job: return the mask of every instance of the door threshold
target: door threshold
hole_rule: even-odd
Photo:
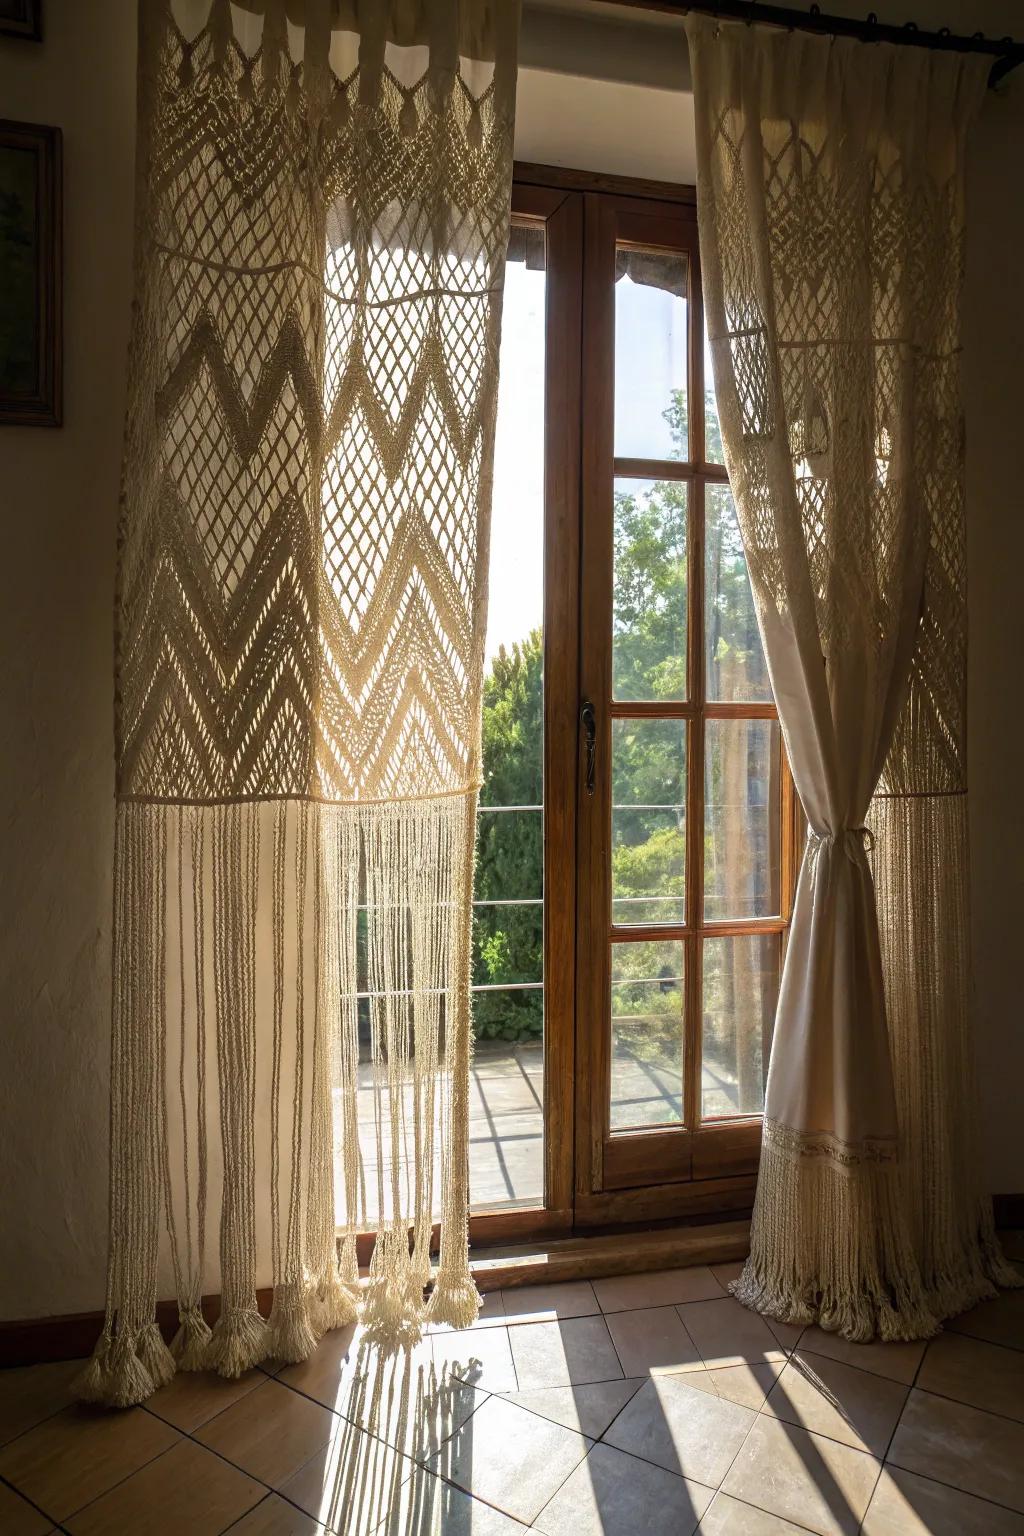
[[[732,1262],[746,1257],[749,1251],[750,1221],[746,1219],[716,1223],[665,1228],[640,1233],[632,1232],[571,1237],[550,1242],[474,1248],[471,1253],[471,1272],[481,1293],[532,1284],[597,1278],[662,1269]]]

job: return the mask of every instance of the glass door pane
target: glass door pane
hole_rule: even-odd
[[[472,967],[474,1050],[470,1096],[470,1179],[473,1210],[542,1203],[544,1192],[544,974],[543,649],[546,251],[543,226],[518,222],[512,230],[505,277],[493,491],[483,713],[483,784],[478,817]]]
[[[611,945],[611,1130],[617,1131],[678,1123],[682,1120],[684,955],[681,941],[623,942]]]

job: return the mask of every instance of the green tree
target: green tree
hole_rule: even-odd
[[[660,481],[614,493],[613,675],[617,699],[661,700],[685,698],[688,488],[684,482]],[[538,630],[510,649],[498,651],[484,684],[482,785],[475,895],[482,902],[541,897],[543,882],[542,818],[538,812],[488,811],[487,807],[540,805],[542,798],[542,641]],[[680,722],[618,722],[613,753],[613,801],[617,807],[613,830],[612,875],[614,896],[634,899],[627,910],[637,922],[680,916],[684,876],[685,732]],[[727,494],[710,487],[706,500],[705,574],[708,642],[713,691],[730,698],[729,681],[757,676],[763,668],[740,538]],[[542,973],[541,906],[478,906],[474,930],[473,981],[478,985],[540,980]],[[539,991],[477,993],[473,1015],[478,1038],[538,1038],[542,1027],[542,999]],[[639,988],[634,999],[639,1013],[663,1015],[666,1033],[678,1027],[677,988]],[[673,433],[673,456],[684,457],[688,428],[686,399],[680,390],[665,415]],[[709,459],[723,461],[712,390],[705,401]],[[710,762],[710,798],[721,788],[721,764]],[[636,945],[637,978],[651,957]]]
[[[491,808],[540,806],[542,799],[543,772],[542,755],[543,730],[542,639],[539,628],[508,650],[500,648],[485,679],[483,709],[483,779],[478,827],[475,895],[477,902],[539,900],[543,890],[542,812]],[[542,980],[543,922],[541,905],[477,906],[474,924],[473,981],[478,986]],[[474,1025],[477,1038],[530,1039],[542,1035],[542,994],[538,991],[479,992],[474,999]]]

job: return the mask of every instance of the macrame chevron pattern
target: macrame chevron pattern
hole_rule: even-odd
[[[306,795],[326,800],[382,800],[466,790],[477,776],[478,678],[483,606],[480,510],[487,500],[496,391],[500,288],[508,228],[507,191],[493,173],[509,146],[497,78],[481,99],[438,67],[407,88],[385,66],[371,82],[359,68],[346,80],[292,62],[280,42],[251,56],[213,21],[190,42],[170,25],[156,64],[158,103],[143,217],[148,236],[132,371],[134,390],[144,394],[152,428],[126,459],[119,619],[119,789],[136,800],[207,800]],[[284,12],[268,7],[264,33]]]
[[[119,542],[116,708],[118,814],[115,871],[110,1248],[106,1326],[78,1390],[85,1399],[121,1406],[140,1401],[178,1369],[212,1368],[235,1377],[265,1357],[304,1360],[324,1330],[361,1316],[369,1339],[390,1348],[417,1338],[424,1318],[465,1326],[479,1307],[468,1264],[469,961],[491,479],[502,278],[508,238],[518,7],[512,0],[179,0],[201,22],[187,27],[176,0],[140,0],[140,80],[135,293]],[[169,1351],[154,1320],[164,1265],[173,1277],[181,1325]],[[357,1236],[377,1229],[368,1274],[360,1285]],[[273,1301],[264,1317],[256,1291],[270,1280]],[[220,1292],[213,1330],[202,1297]],[[218,1258],[206,1235],[219,1213]]]

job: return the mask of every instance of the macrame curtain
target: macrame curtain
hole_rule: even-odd
[[[79,1388],[83,1397],[120,1406],[139,1401],[181,1367],[238,1375],[265,1357],[305,1359],[322,1331],[362,1314],[369,1335],[387,1344],[417,1337],[430,1278],[432,1318],[466,1325],[479,1305],[468,1265],[469,944],[500,297],[508,233],[518,13],[513,0],[183,0],[141,0],[135,292],[119,545],[110,1244],[106,1327]],[[169,1352],[154,1319],[162,1255],[169,1254],[181,1323]],[[377,1229],[368,1286],[358,1289],[356,1233]],[[220,1291],[220,1312],[210,1335],[200,1297]],[[270,1318],[260,1315],[256,1286],[273,1284]]]
[[[852,1339],[922,1337],[1010,1276],[999,1256],[977,1180],[968,1023],[968,940],[964,710],[966,637],[963,422],[960,389],[960,302],[964,225],[963,165],[965,132],[985,89],[986,60],[690,18],[687,22],[695,94],[699,220],[706,313],[725,451],[786,749],[808,825],[774,1033],[750,1259],[733,1290],[748,1305],[783,1320],[819,1323]]]

